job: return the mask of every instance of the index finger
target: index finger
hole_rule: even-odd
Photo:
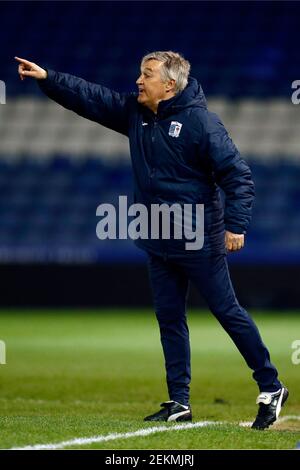
[[[25,64],[29,65],[33,64],[31,62],[25,59],[20,58],[16,56],[15,55],[15,59],[20,62]]]

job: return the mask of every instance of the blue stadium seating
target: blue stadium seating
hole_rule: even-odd
[[[73,261],[82,257],[84,249],[84,258],[103,259],[110,257],[114,259],[141,260],[142,256],[131,240],[99,241],[96,236],[96,208],[102,202],[117,203],[119,194],[127,195],[132,203],[132,180],[130,166],[118,168],[107,166],[92,157],[78,162],[59,155],[50,160],[38,164],[29,158],[25,158],[17,163],[1,161],[0,182],[0,218],[1,222],[0,241],[0,253],[5,253],[7,258],[15,259],[17,252],[24,256],[24,249],[34,254],[39,247],[39,254],[34,255],[41,261],[45,261],[50,252],[54,260],[59,258],[62,249],[71,249]],[[247,239],[247,245],[244,251],[239,254],[239,262],[251,262],[258,261],[267,254],[273,261],[285,259],[293,262],[300,259],[300,219],[299,215],[300,201],[299,177],[300,173],[300,164],[277,163],[274,167],[256,162],[251,165],[256,188],[256,200],[251,227]]]
[[[297,44],[299,31],[300,4],[291,1],[287,9],[284,2],[235,2],[231,8],[226,2],[94,2],[0,2],[1,79],[7,84],[7,99],[34,95],[43,98],[39,89],[29,79],[21,83],[16,73],[15,55],[27,58],[43,66],[72,73],[92,81],[100,82],[118,90],[132,91],[139,71],[139,60],[145,53],[159,49],[174,49],[183,53],[192,63],[192,74],[199,79],[207,95],[213,97],[266,99],[283,98],[290,101],[292,81],[300,78]],[[131,196],[131,168],[126,165],[107,165],[103,159],[88,155],[77,160],[70,155],[60,154],[39,158],[28,155],[12,160],[2,152],[0,139],[0,262],[7,260],[65,261],[140,260],[144,257],[131,241],[98,241],[95,232],[97,220],[95,210],[101,202],[116,202],[119,194]],[[256,187],[256,202],[245,249],[236,258],[234,254],[229,258],[234,262],[253,262],[300,261],[300,164],[276,154],[266,162],[255,155],[245,155],[251,164]]]
[[[1,22],[0,43],[6,46],[1,48],[1,79],[8,83],[8,94],[32,93],[32,87],[27,80],[20,86],[15,72],[14,55],[23,56],[45,66],[79,75],[90,80],[108,84],[117,89],[131,90],[138,73],[140,57],[146,52],[157,49],[179,49],[192,63],[193,73],[202,83],[207,94],[233,96],[289,96],[291,82],[298,77],[298,52],[296,47],[298,36],[298,20],[300,16],[300,5],[291,1],[287,9],[285,2],[235,2],[234,7],[230,8],[226,2],[146,2],[140,7],[134,2],[18,2],[18,8],[12,8],[9,2],[1,2],[0,11]]]

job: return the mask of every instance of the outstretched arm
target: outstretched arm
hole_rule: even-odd
[[[66,73],[57,72],[50,69],[46,70],[34,63],[27,60],[15,57],[19,64],[18,72],[22,81],[27,76],[37,79],[39,85],[42,91],[49,97],[67,109],[74,111],[81,116],[93,121],[95,121],[107,127],[128,136],[128,110],[127,101],[131,94],[121,94],[100,85],[92,83],[82,79]]]

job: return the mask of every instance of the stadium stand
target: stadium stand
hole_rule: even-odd
[[[298,78],[299,66],[296,44],[300,6],[295,4],[292,9],[284,8],[283,2],[261,3],[236,2],[228,13],[228,2],[173,2],[157,2],[143,2],[143,8],[137,7],[137,2],[70,2],[13,2],[18,8],[12,8],[9,2],[2,2],[0,8],[1,21],[0,42],[6,46],[1,49],[1,77],[7,87],[7,104],[0,107],[0,263],[41,263],[46,262],[69,263],[141,263],[145,258],[130,240],[100,242],[96,237],[96,207],[103,202],[113,202],[119,194],[131,196],[131,172],[127,139],[77,116],[46,99],[32,80],[19,81],[13,57],[17,55],[53,69],[68,72],[122,91],[132,91],[139,71],[139,60],[144,53],[157,49],[174,49],[184,53],[192,64],[192,75],[199,79],[207,96],[210,109],[219,113],[244,157],[251,166],[256,187],[256,203],[245,249],[231,259],[231,263],[248,264],[300,263],[300,146],[300,106],[291,104],[292,82]]]

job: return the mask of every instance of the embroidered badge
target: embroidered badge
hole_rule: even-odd
[[[176,121],[172,121],[170,125],[170,126],[168,134],[173,137],[179,137],[180,132],[182,127],[182,124],[181,123]]]

